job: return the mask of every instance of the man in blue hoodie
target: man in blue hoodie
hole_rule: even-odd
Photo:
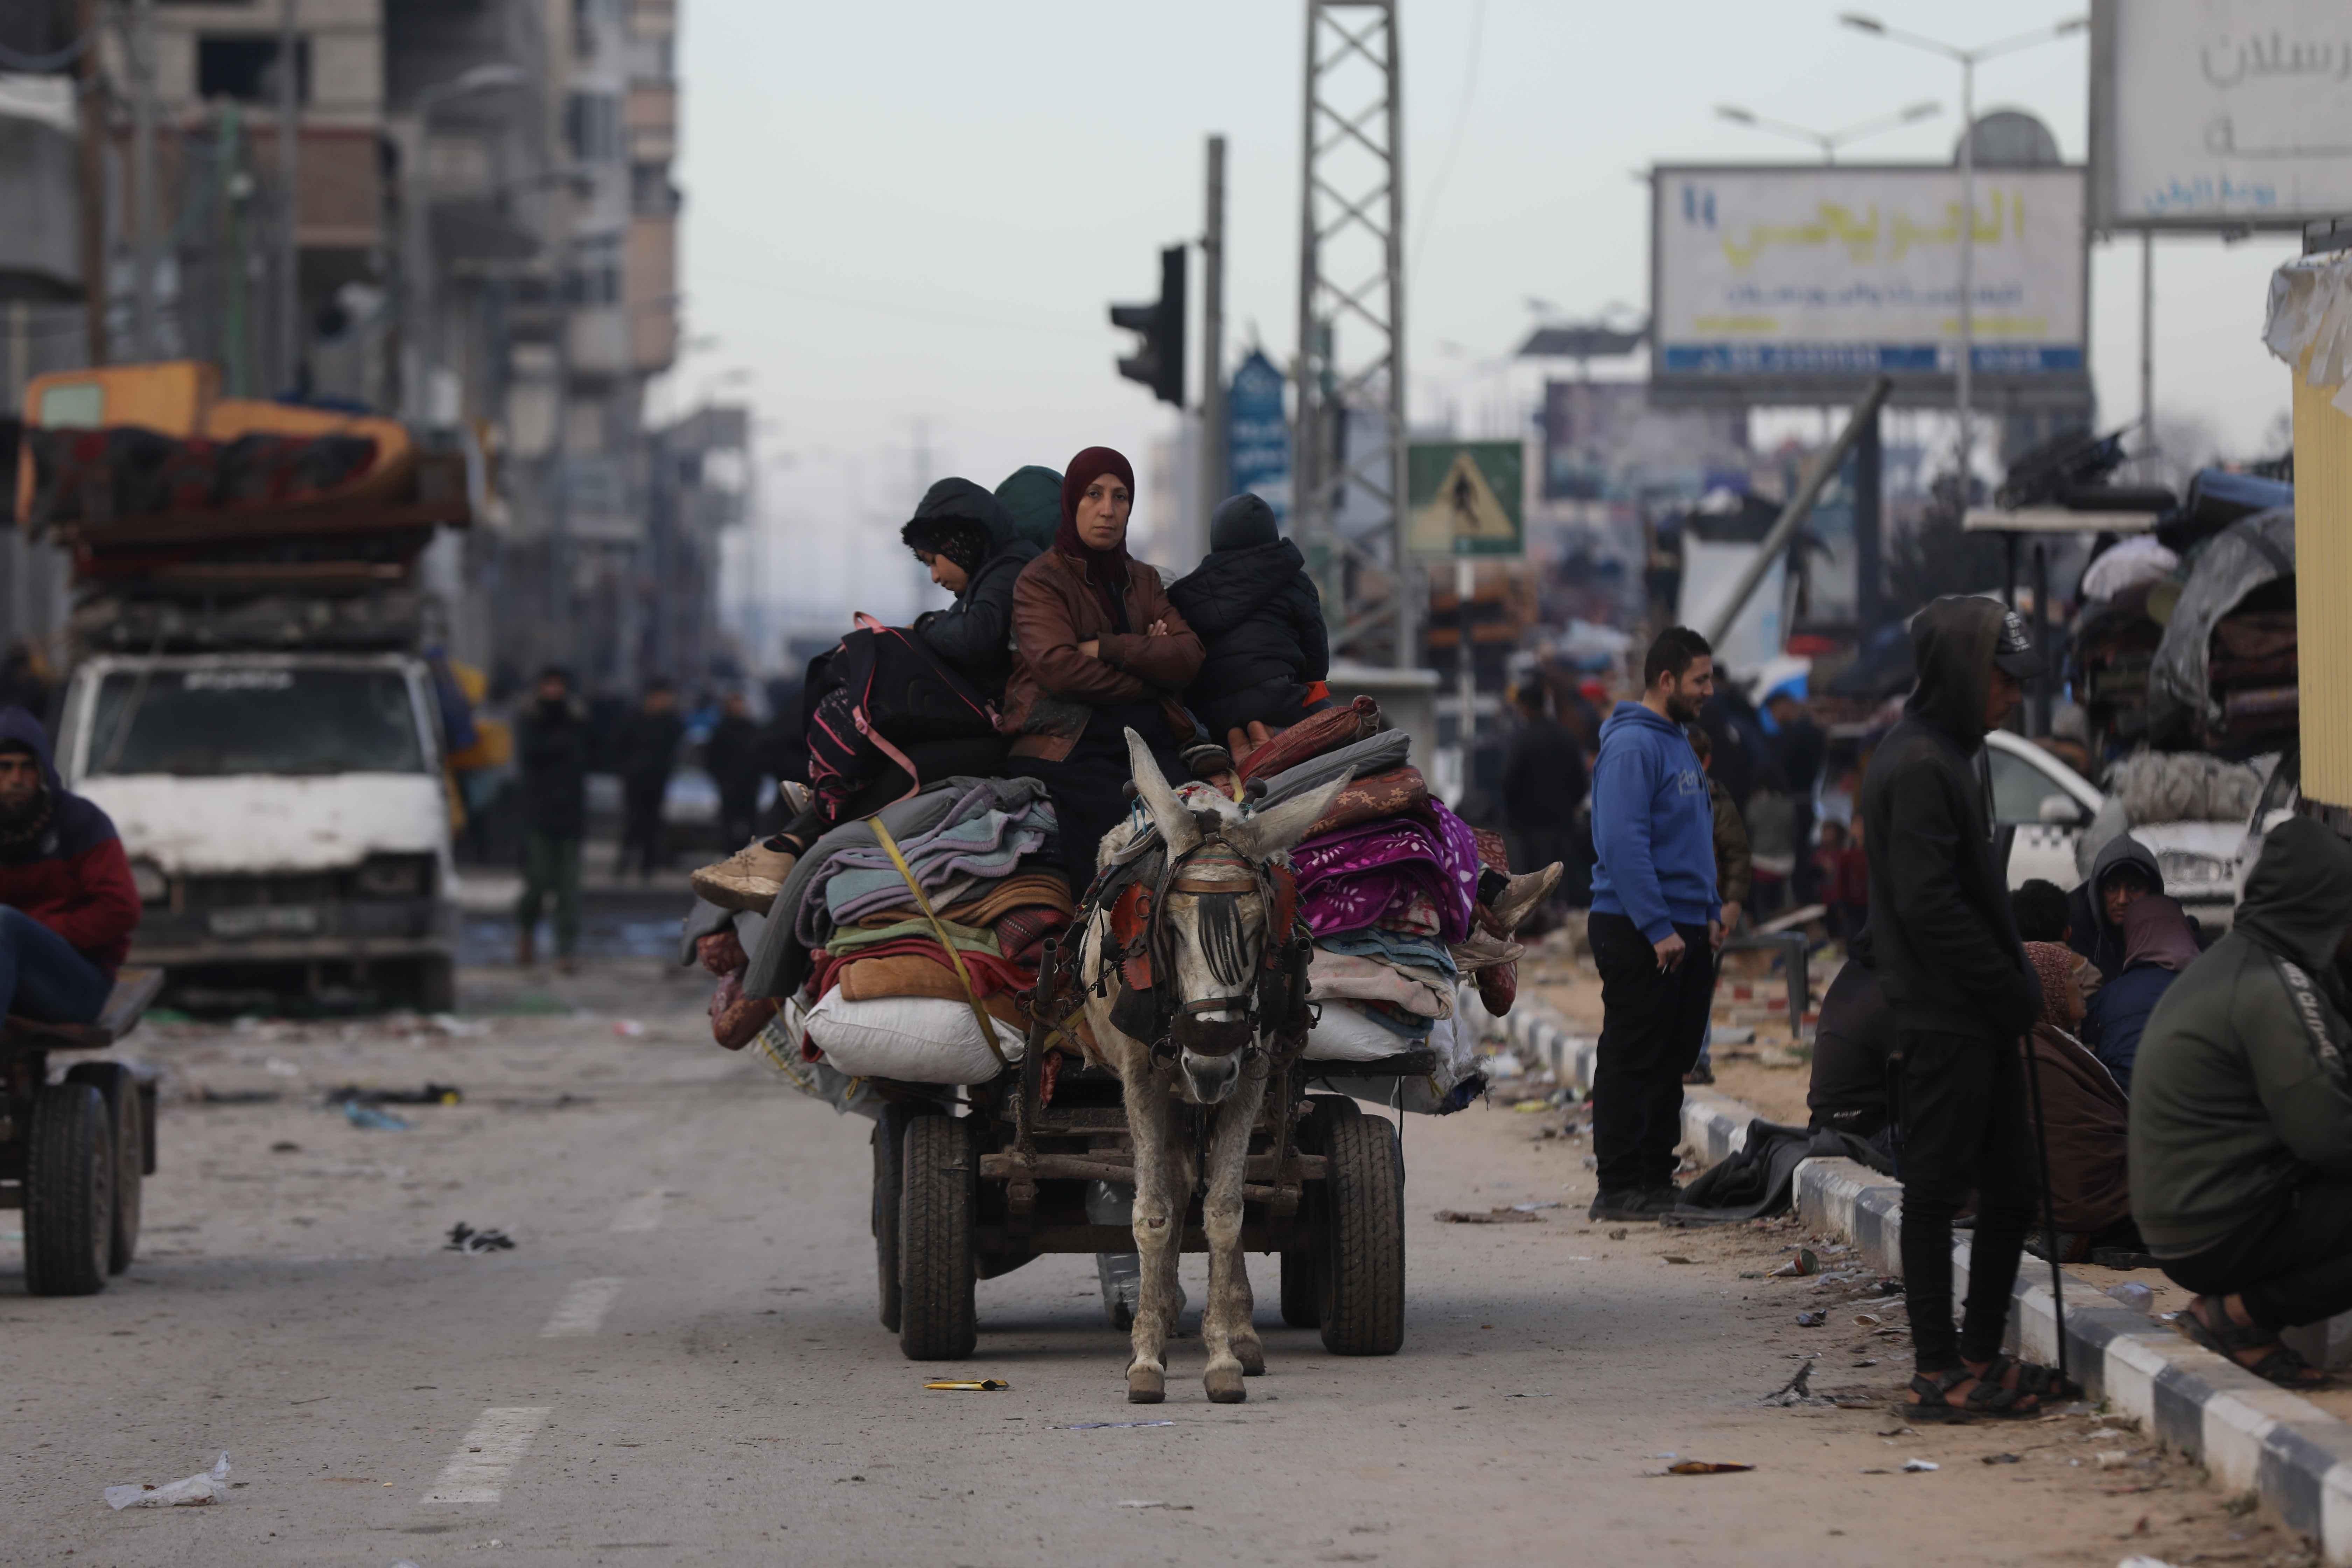
[[[1642,700],[1620,703],[1602,727],[1591,779],[1591,818],[1595,854],[1589,937],[1602,984],[1604,1014],[1592,1091],[1592,1133],[1600,1188],[1589,1213],[1594,1220],[1656,1219],[1675,1206],[1684,1075],[1696,1062],[1711,1008],[1714,953],[1722,939],[1710,797],[1705,774],[1684,732],[1714,690],[1711,648],[1698,633],[1677,626],[1660,634],[1645,655]]]

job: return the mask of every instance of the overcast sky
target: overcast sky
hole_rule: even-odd
[[[1200,232],[1203,135],[1229,138],[1228,353],[1237,359],[1255,327],[1278,363],[1295,351],[1303,5],[1295,0],[907,0],[856,6],[797,0],[690,0],[682,9],[684,264],[689,334],[717,340],[685,362],[663,397],[692,403],[729,373],[762,415],[763,484],[782,529],[772,556],[782,591],[814,606],[850,596],[887,616],[915,604],[894,536],[919,479],[958,471],[991,484],[1024,461],[1056,466],[1087,444],[1118,445],[1141,468],[1173,414],[1112,368],[1129,340],[1108,326],[1107,304],[1155,294],[1158,248]],[[1646,310],[1647,191],[1628,173],[1654,162],[1805,159],[1804,147],[1717,120],[1718,102],[1830,130],[1930,98],[1943,116],[1856,145],[1857,160],[1949,160],[1959,121],[1957,66],[1834,25],[1835,7],[1786,0],[1633,5],[1582,0],[1403,0],[1410,382],[1416,420],[1521,341],[1536,298],[1579,316],[1617,301]],[[2194,416],[2248,454],[2287,402],[2287,375],[2258,342],[2266,277],[2294,242],[2275,236],[2229,247],[2200,237],[2158,245],[2158,414]],[[1981,67],[1978,108],[2021,107],[2050,124],[2069,161],[2085,155],[2087,39],[2078,34]],[[2105,423],[2137,414],[2139,249],[2136,239],[2099,247],[2093,263],[2093,365]],[[1991,0],[1964,7],[1892,0],[1875,15],[1966,47],[2054,23],[2082,7]]]

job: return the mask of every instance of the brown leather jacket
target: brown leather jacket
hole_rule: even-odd
[[[1177,740],[1191,738],[1192,719],[1176,697],[1196,676],[1204,657],[1202,643],[1171,603],[1154,567],[1132,561],[1123,603],[1132,633],[1116,633],[1102,603],[1088,585],[1083,563],[1054,548],[1025,566],[1014,586],[1013,619],[1015,649],[1000,729],[1013,738],[1013,755],[1051,761],[1066,760],[1097,705],[1159,701]],[[1079,652],[1078,644],[1097,639],[1100,656],[1089,658]],[[1167,622],[1170,635],[1150,637],[1147,630],[1155,620]]]

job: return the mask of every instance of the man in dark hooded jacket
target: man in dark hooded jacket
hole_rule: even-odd
[[[2068,945],[2098,968],[2104,980],[2120,974],[2126,962],[2122,914],[2138,899],[2164,891],[2160,864],[2148,847],[2125,832],[2109,840],[2095,856],[2090,875],[2069,894]],[[2190,921],[2192,934],[2199,928]]]
[[[1918,1418],[2024,1414],[2057,1386],[2046,1369],[2021,1366],[2000,1356],[2015,1274],[2034,1209],[2033,1153],[2019,1040],[2036,1022],[2040,992],[2015,929],[2005,876],[1994,855],[1981,770],[1984,736],[2014,709],[2036,658],[2020,617],[1990,598],[1944,596],[1920,611],[1911,623],[1918,679],[1902,719],[1877,749],[1863,785],[1872,949],[1896,1026],[1905,1190],[1902,1248],[1916,1363],[1908,1413]],[[1951,1310],[1951,1221],[1973,1191],[1979,1208],[1964,1322],[1956,1335]]]
[[[1041,552],[1039,546],[1019,536],[1013,516],[993,494],[969,479],[949,477],[931,486],[901,533],[902,540],[931,571],[931,581],[956,595],[953,605],[920,616],[914,626],[922,641],[990,700],[1001,701],[1010,667],[1013,588],[1023,568]]]
[[[116,829],[102,808],[65,788],[51,761],[47,736],[38,719],[19,706],[0,709],[0,1012],[66,1023],[89,1023],[101,1012],[142,913],[142,902]]]
[[[1319,596],[1296,543],[1281,537],[1271,507],[1255,494],[1244,493],[1221,502],[1211,519],[1211,552],[1192,574],[1170,585],[1169,598],[1203,643],[1204,659],[1185,700],[1214,740],[1255,722],[1273,728],[1287,727],[1331,703],[1323,683],[1329,668],[1328,641]]]
[[[2352,1083],[2344,1054],[2352,1042],[2341,961],[2352,925],[2352,846],[2314,818],[2292,816],[2269,832],[2231,930],[2167,988],[2138,1043],[2130,1110],[2130,1181],[2134,1213],[2147,1248],[2175,1282],[2200,1294],[2178,1322],[2190,1338],[2285,1387],[2310,1386],[2315,1372],[2278,1342],[2278,1331],[2352,1310]]]

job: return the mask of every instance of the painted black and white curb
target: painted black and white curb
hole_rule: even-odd
[[[2260,1379],[2070,1275],[2063,1277],[2068,1371],[2113,1410],[2139,1418],[2147,1431],[2204,1464],[2225,1490],[2258,1492],[2291,1529],[2316,1542],[2328,1563],[2352,1564],[2352,1425]],[[1901,1186],[1853,1161],[1808,1160],[1796,1173],[1798,1210],[1806,1225],[1847,1238],[1873,1268],[1901,1274]],[[1508,1038],[1543,1059],[1564,1082],[1590,1089],[1597,1041],[1572,1032],[1556,1014],[1525,998],[1501,1024]],[[2055,1359],[2058,1330],[2046,1267],[2029,1257],[2014,1291],[2010,1333],[2016,1352],[2046,1362]],[[1685,1095],[1685,1140],[1709,1163],[1743,1146],[1752,1110],[1709,1090],[1696,1088]],[[1970,1247],[1964,1238],[1954,1246],[1955,1297],[1966,1290]]]

